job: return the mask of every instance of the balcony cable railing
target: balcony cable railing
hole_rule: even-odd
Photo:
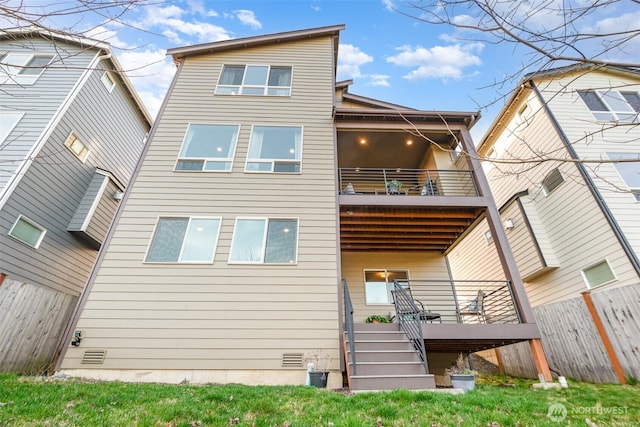
[[[419,314],[420,312],[414,301],[398,282],[394,279],[394,286],[393,297],[396,314],[400,327],[411,342],[422,363],[426,374],[429,374],[423,332]]]
[[[345,323],[345,327],[348,339],[349,351],[351,358],[351,367],[350,371],[351,375],[356,375],[357,369],[356,360],[355,343],[354,322],[353,315],[354,311],[348,287],[346,279],[342,278],[342,283],[344,295]],[[346,364],[350,364],[350,360],[346,360]]]

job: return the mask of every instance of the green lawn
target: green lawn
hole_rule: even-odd
[[[132,384],[113,382],[94,382],[27,377],[0,374],[0,426],[291,426],[515,426],[588,426],[586,419],[598,426],[640,426],[640,386],[600,385],[571,382],[569,389],[541,390],[531,388],[533,382],[505,377],[491,377],[479,381],[476,390],[465,395],[453,395],[440,393],[400,391],[351,395],[344,393],[301,386],[281,387],[226,385],[198,385]],[[566,419],[556,423],[547,415],[552,404],[562,404],[566,410]],[[555,415],[562,417],[563,409],[559,405]]]

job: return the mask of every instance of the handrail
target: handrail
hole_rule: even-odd
[[[345,322],[345,326],[349,343],[349,350],[351,357],[352,367],[351,374],[356,375],[357,366],[356,365],[355,339],[354,326],[354,322],[353,315],[354,311],[346,279],[343,278],[342,281],[344,296]],[[348,365],[349,360],[345,361]]]
[[[416,352],[420,358],[426,374],[429,374],[423,333],[419,315],[420,311],[412,299],[409,295],[395,279],[393,296],[396,314],[400,327],[412,343]]]

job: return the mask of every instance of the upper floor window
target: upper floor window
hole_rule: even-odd
[[[224,65],[222,73],[217,87],[215,91],[216,94],[245,95],[289,96],[291,91],[291,85],[292,67],[261,65]]]
[[[215,250],[218,240],[221,218],[177,217],[171,218],[160,218],[158,223],[146,257],[146,262],[171,262],[212,263],[214,258]]]
[[[64,144],[77,158],[83,162],[85,161],[89,153],[89,149],[78,139],[76,135],[72,132],[67,139]]]
[[[37,249],[42,241],[46,233],[45,229],[22,215],[20,215],[9,232],[9,236],[10,236],[32,247]]]
[[[638,122],[640,110],[640,96],[637,92],[610,90],[588,90],[586,91],[578,91],[580,96],[591,111],[596,120],[604,121]]]
[[[116,84],[114,79],[109,72],[104,72],[104,73],[101,78],[102,83],[109,92],[112,92]]]
[[[548,195],[560,185],[564,180],[562,174],[557,167],[548,173],[543,180],[542,185],[545,195]]]
[[[24,113],[20,112],[9,112],[5,110],[0,110],[0,144],[3,144],[5,140],[9,135],[24,115]]]
[[[364,270],[365,280],[365,290],[366,304],[393,304],[393,295],[391,291],[394,289],[394,279],[404,288],[408,289],[408,270],[390,270],[382,269],[380,270]]]
[[[298,219],[266,218],[237,218],[229,258],[230,263],[294,264],[297,260]]]
[[[302,126],[253,126],[245,170],[249,172],[270,172],[299,173],[301,164]]]
[[[18,53],[13,53],[9,52],[2,58],[1,63],[2,70],[8,77],[1,83],[8,84],[30,85],[34,83],[53,59],[53,55],[38,55]]]
[[[230,171],[231,169],[237,141],[239,129],[239,125],[190,124],[187,130],[176,166],[174,170],[187,171]]]
[[[610,160],[634,160],[625,162],[613,163],[620,176],[635,198],[636,200],[640,201],[640,154],[636,153],[606,153]]]

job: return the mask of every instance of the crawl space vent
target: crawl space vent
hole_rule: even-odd
[[[286,353],[282,355],[282,367],[294,368],[298,368],[303,367],[303,353]]]
[[[84,352],[81,364],[103,364],[106,354],[106,350],[88,350]]]

